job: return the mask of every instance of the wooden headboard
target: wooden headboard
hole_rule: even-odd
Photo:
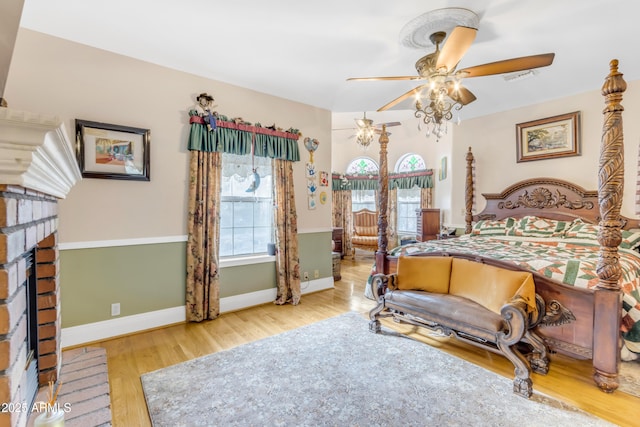
[[[559,179],[542,177],[524,180],[513,184],[500,193],[483,193],[482,195],[486,200],[486,206],[481,212],[473,216],[474,221],[486,219],[497,220],[509,217],[519,218],[529,215],[537,216],[559,220],[571,220],[579,218],[588,223],[599,224],[600,216],[597,191],[589,191],[575,184]],[[640,228],[640,220],[622,217],[622,228]]]

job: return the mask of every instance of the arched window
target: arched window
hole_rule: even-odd
[[[415,235],[417,232],[417,225],[416,210],[420,208],[420,189],[416,186],[410,189],[397,189],[397,231],[398,235],[407,234]],[[402,156],[397,162],[395,166],[394,172],[399,173],[408,172],[412,172],[426,169],[425,162],[421,156],[413,153],[409,153]]]
[[[351,176],[358,176],[362,177],[373,176],[377,176],[379,171],[378,164],[372,159],[368,157],[358,157],[350,162],[346,170],[346,175]],[[357,188],[352,190],[352,211],[354,212],[364,209],[368,209],[372,211],[376,211],[376,189]]]

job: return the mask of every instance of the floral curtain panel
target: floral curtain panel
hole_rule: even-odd
[[[221,170],[221,152],[239,155],[251,155],[274,158],[274,163],[289,165],[278,167],[284,170],[275,186],[276,200],[282,200],[277,218],[279,235],[281,223],[287,226],[277,243],[280,262],[275,262],[279,273],[278,283],[279,295],[276,303],[292,302],[298,304],[300,297],[299,267],[295,203],[293,191],[292,161],[299,161],[298,133],[283,132],[246,124],[218,120],[215,127],[209,130],[203,118],[195,108],[189,111],[190,134],[187,147],[191,152],[189,185],[186,300],[187,321],[199,321],[216,318],[219,314],[219,247]],[[280,297],[281,287],[284,297]]]
[[[187,273],[186,302],[186,316],[188,321],[200,321],[217,318],[219,314],[219,276],[218,259],[219,237],[219,213],[220,207],[217,196],[220,192],[221,172],[221,154],[214,152],[191,151],[190,156],[189,196],[188,209]]]
[[[281,160],[273,160],[273,174],[276,188],[275,197],[276,245],[277,296],[275,303],[281,305],[287,303],[297,305],[300,301],[301,294],[300,279],[299,254],[297,234],[297,217],[294,193],[292,162]]]
[[[332,226],[344,229],[343,230],[342,249],[342,254],[352,254],[351,233],[352,227],[351,190],[336,190],[334,189],[332,193]]]

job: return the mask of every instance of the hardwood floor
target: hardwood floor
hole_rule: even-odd
[[[304,295],[299,306],[267,304],[221,315],[218,319],[198,324],[181,324],[100,342],[93,344],[105,348],[107,352],[113,421],[114,427],[151,426],[140,381],[141,374],[293,329],[350,311],[355,311],[365,315],[374,306],[373,302],[363,296],[364,284],[373,260],[372,254],[359,255],[355,261],[345,258],[342,262],[342,280],[335,283],[335,289]],[[640,406],[640,399],[621,392],[606,394],[599,390],[591,380],[591,361],[577,361],[558,355],[552,355],[550,371],[546,376],[533,374],[534,390],[555,397],[621,426],[640,426],[640,420],[632,415]],[[448,338],[432,338],[425,330],[386,321],[384,325],[412,336],[428,344],[509,378],[513,378],[513,366],[503,357]]]

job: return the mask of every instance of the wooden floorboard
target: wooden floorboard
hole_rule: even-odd
[[[298,306],[267,304],[221,315],[219,319],[195,324],[181,324],[93,344],[105,348],[107,352],[111,401],[113,426],[151,426],[140,381],[140,375],[155,370],[214,352],[230,348],[309,324],[350,311],[366,314],[375,304],[364,296],[364,285],[374,259],[370,254],[358,255],[356,261],[344,259],[341,266],[342,279],[334,284],[336,288],[305,295]],[[552,355],[550,371],[546,376],[533,374],[534,390],[556,397],[621,426],[640,426],[638,417],[632,415],[640,406],[640,399],[620,392],[606,394],[598,389],[591,380],[591,361],[578,361],[558,355]],[[424,330],[384,320],[384,325],[408,334],[428,344],[509,378],[513,378],[513,365],[502,356],[447,338],[434,337]]]

